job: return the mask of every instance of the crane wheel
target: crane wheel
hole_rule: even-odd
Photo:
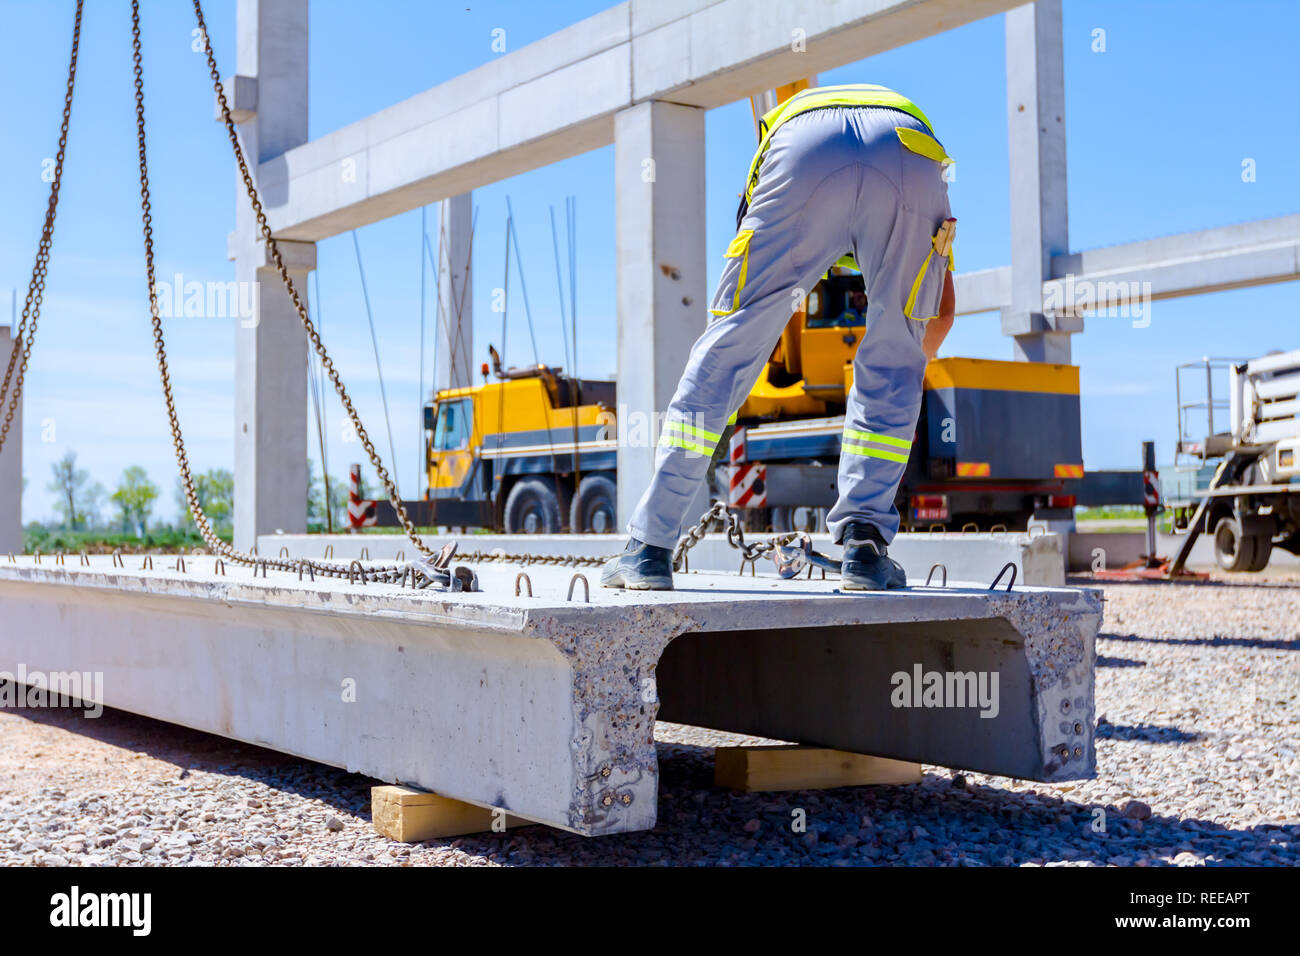
[[[504,525],[506,533],[519,534],[558,534],[562,527],[559,502],[554,487],[549,481],[539,478],[527,478],[516,483],[508,495],[504,511]]]
[[[570,508],[570,528],[573,533],[612,533],[617,530],[617,492],[615,482],[611,476],[604,474],[591,474],[582,479],[573,498]]]

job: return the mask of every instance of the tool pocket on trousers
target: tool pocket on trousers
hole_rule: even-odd
[[[951,245],[954,220],[946,220],[931,241],[931,247],[911,285],[908,298],[904,306],[904,313],[907,318],[918,321],[927,321],[938,316],[945,284],[946,273],[952,270]]]
[[[740,296],[746,282],[750,241],[754,232],[751,228],[739,232],[729,245],[724,255],[727,260],[709,311],[714,316],[720,317],[732,314],[739,308]]]
[[[902,145],[912,152],[944,165],[954,163],[941,144],[931,136],[921,131],[904,127],[895,127],[896,133]]]

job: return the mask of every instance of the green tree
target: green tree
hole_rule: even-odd
[[[63,526],[69,530],[76,530],[86,527],[98,518],[98,510],[102,503],[104,488],[98,483],[91,483],[89,471],[76,467],[76,452],[68,451],[61,459],[51,465],[52,478],[45,488],[57,495],[54,507],[63,519]]]
[[[230,530],[233,514],[233,473],[226,469],[214,468],[205,472],[192,474],[194,489],[199,506],[208,518],[213,530],[221,534]],[[175,487],[175,498],[178,510],[188,523],[193,523],[193,516],[190,511],[182,483],[178,475]]]
[[[110,497],[119,510],[123,531],[133,530],[138,537],[144,537],[148,520],[152,511],[153,505],[160,493],[159,488],[149,480],[146,470],[140,466],[129,466],[124,471],[116,489]]]

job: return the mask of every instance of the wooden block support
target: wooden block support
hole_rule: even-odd
[[[492,831],[494,819],[504,819],[505,828],[527,825],[528,821],[494,810],[470,804],[433,793],[394,785],[372,786],[372,821],[377,831],[390,839],[410,843],[431,839]]]
[[[891,785],[919,783],[922,779],[921,764],[830,749],[792,745],[748,747],[718,747],[715,752],[715,784],[744,792],[764,792],[821,789],[878,784]]]

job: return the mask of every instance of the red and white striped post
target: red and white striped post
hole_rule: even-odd
[[[751,508],[764,507],[766,502],[765,465],[747,462],[746,428],[738,426],[734,431],[729,446],[729,506],[736,508]]]
[[[351,530],[355,531],[362,527],[375,525],[377,520],[376,510],[374,500],[362,500],[359,493],[360,481],[360,464],[355,463],[349,466],[349,488],[348,519]]]

